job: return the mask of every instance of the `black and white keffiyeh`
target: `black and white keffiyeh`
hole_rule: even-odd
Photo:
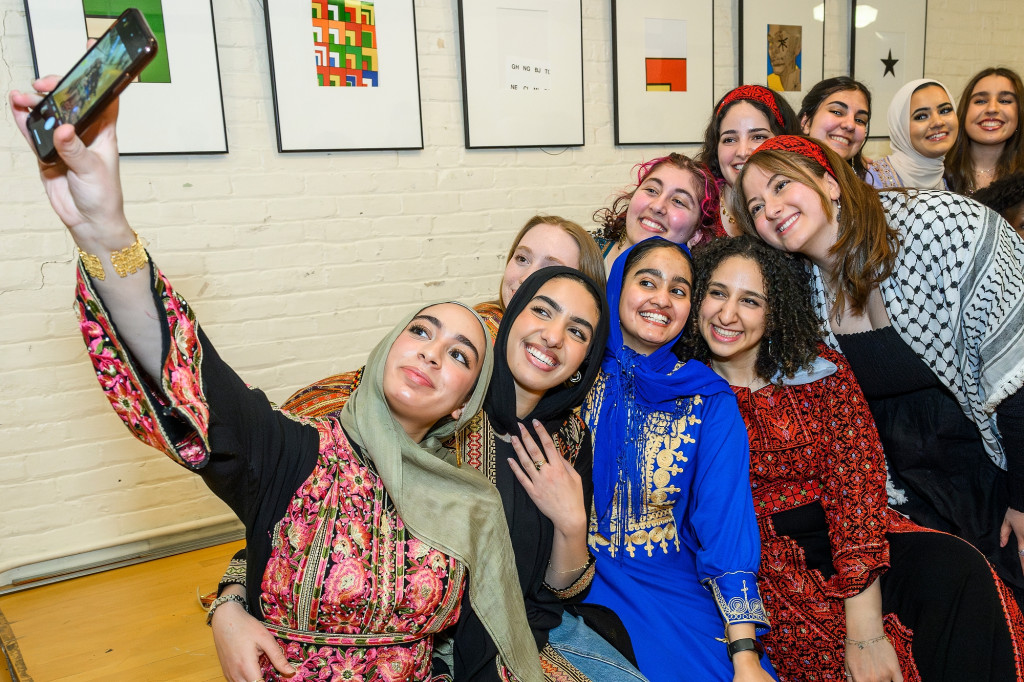
[[[902,243],[894,273],[879,286],[890,321],[902,339],[931,368],[957,400],[967,417],[977,425],[990,458],[1004,470],[1007,462],[996,428],[995,408],[1024,385],[1024,241],[1007,226],[999,214],[970,199],[949,192],[923,191],[908,193],[883,191],[880,196],[890,224],[899,230]],[[813,266],[817,311],[825,321],[826,343],[835,350],[841,350],[828,321],[828,306],[819,269]]]

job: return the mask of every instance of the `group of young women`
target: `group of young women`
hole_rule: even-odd
[[[851,78],[828,79],[811,89],[798,115],[767,87],[741,85],[716,104],[697,160],[675,153],[640,166],[636,186],[594,217],[604,226],[595,238],[563,217],[534,216],[510,247],[497,299],[471,308],[447,301],[412,311],[371,353],[363,369],[317,381],[277,408],[222,362],[187,305],[149,258],[123,215],[115,133],[116,105],[101,117],[87,146],[65,125],[53,136],[62,161],[40,172],[52,204],[81,251],[76,305],[91,359],[113,408],[136,437],[198,474],[245,522],[247,548],[233,561],[210,615],[222,667],[230,680],[317,679],[408,680],[1015,680],[1024,675],[1024,575],[1024,243],[992,210],[937,186],[973,191],[1017,170],[1020,81],[1000,69],[972,81],[968,123],[959,126],[948,90],[931,80],[906,84],[890,112],[894,154],[873,164],[862,156],[871,106],[869,91]],[[983,131],[966,145],[960,174],[934,166],[963,129]],[[13,92],[10,100],[20,129],[39,95]],[[877,192],[864,179],[886,180],[921,189]],[[43,93],[56,81],[42,78],[33,87]]]

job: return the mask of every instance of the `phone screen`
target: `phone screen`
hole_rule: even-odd
[[[58,126],[65,123],[78,124],[110,89],[114,87],[140,56],[146,53],[149,47],[141,31],[127,16],[121,16],[65,77],[53,92],[39,104],[28,123],[39,149],[52,147],[52,131]]]

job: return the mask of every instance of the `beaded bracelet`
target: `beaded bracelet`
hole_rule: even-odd
[[[226,594],[218,597],[212,602],[207,612],[207,626],[212,625],[212,619],[215,611],[221,606],[229,602],[235,602],[240,604],[242,608],[248,611],[246,599],[240,595],[232,594]]]

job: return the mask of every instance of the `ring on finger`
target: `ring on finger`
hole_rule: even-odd
[[[539,460],[533,460],[534,465],[538,472],[541,468],[546,462],[542,459],[537,459]]]
[[[1024,549],[1020,549],[1018,552],[1019,556],[1024,557]]]

